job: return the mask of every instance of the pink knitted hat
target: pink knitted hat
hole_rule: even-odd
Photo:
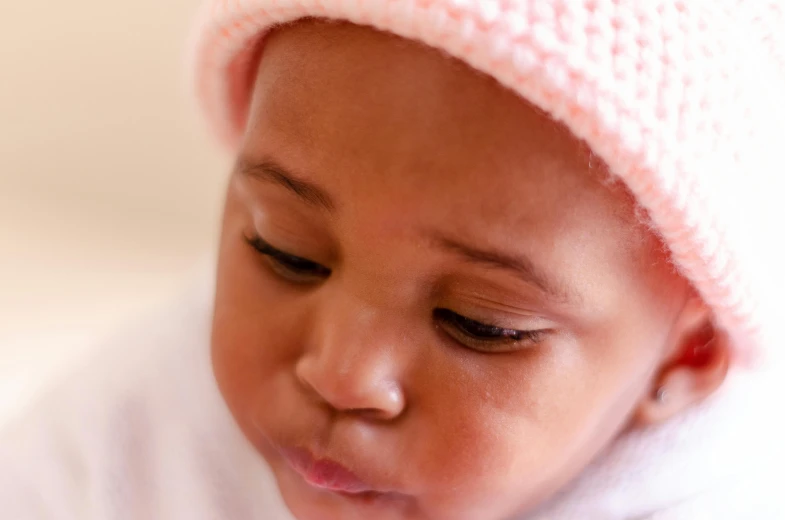
[[[713,308],[719,322],[730,334],[741,358],[749,360],[770,352],[778,327],[776,309],[779,271],[785,268],[782,254],[785,220],[775,185],[783,185],[783,145],[785,130],[785,0],[209,0],[204,8],[194,44],[193,65],[198,96],[209,122],[225,144],[236,148],[244,130],[255,67],[253,50],[272,26],[305,17],[340,19],[381,29],[437,47],[491,76],[546,111],[589,144],[637,198],[670,249],[675,264]]]

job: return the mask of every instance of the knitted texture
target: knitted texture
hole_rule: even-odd
[[[588,144],[628,186],[668,246],[675,264],[714,310],[720,324],[729,331],[740,359],[756,359],[775,343],[776,307],[775,281],[783,258],[777,247],[785,221],[775,184],[782,183],[781,147],[785,129],[785,0],[210,0],[205,6],[192,49],[197,94],[210,124],[227,146],[236,147],[244,130],[255,67],[252,58],[255,44],[275,25],[307,16],[346,20],[424,42],[468,63],[542,108]]]

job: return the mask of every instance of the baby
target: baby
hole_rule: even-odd
[[[112,343],[107,351],[124,357],[98,376],[78,376],[6,436],[0,507],[14,518],[191,518],[334,520],[411,520],[784,518],[776,493],[767,494],[765,466],[777,453],[760,384],[772,338],[767,308],[772,240],[752,240],[738,219],[774,229],[761,187],[773,174],[749,128],[784,109],[760,104],[785,84],[782,49],[782,3],[589,1],[531,0],[341,2],[293,0],[214,1],[206,8],[195,54],[198,88],[209,120],[238,159],[229,179],[214,288],[136,336]],[[728,33],[738,23],[765,36],[731,51]]]

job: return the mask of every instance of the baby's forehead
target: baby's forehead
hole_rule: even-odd
[[[379,154],[386,164],[415,160],[409,169],[416,172],[418,166],[451,167],[449,159],[484,173],[488,182],[493,182],[493,172],[510,168],[511,158],[516,170],[580,169],[600,173],[607,173],[586,146],[544,112],[489,77],[437,50],[365,27],[324,22],[310,21],[279,28],[265,45],[263,65],[258,73],[251,112],[251,131],[263,124],[266,134],[309,141],[311,153],[341,152],[346,157]]]
[[[331,190],[339,205],[351,205],[365,219],[384,212],[396,212],[397,226],[408,226],[406,216],[437,224],[443,219],[478,234],[516,235],[539,226],[538,233],[555,233],[568,228],[567,222],[580,218],[604,228],[624,228],[631,237],[639,231],[634,199],[583,142],[541,110],[492,79],[434,49],[365,27],[324,22],[306,22],[279,29],[265,46],[264,65],[259,69],[243,152],[250,162],[272,161]]]

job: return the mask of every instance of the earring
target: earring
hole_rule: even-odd
[[[658,403],[662,404],[666,402],[668,396],[667,391],[664,386],[659,386],[655,394],[655,398]]]

